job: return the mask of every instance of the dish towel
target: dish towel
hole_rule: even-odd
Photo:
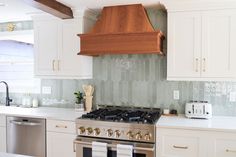
[[[118,144],[117,147],[117,157],[133,157],[133,146],[131,145],[126,145]]]
[[[107,143],[97,142],[92,142],[92,157],[107,157]]]

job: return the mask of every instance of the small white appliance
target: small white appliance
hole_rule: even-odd
[[[212,117],[212,105],[210,103],[206,102],[189,102],[191,103],[186,103],[185,110],[185,116],[188,118],[205,119],[213,118]]]

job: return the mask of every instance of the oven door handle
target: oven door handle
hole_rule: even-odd
[[[84,145],[92,146],[92,143],[90,142],[86,142],[78,140],[75,140],[74,143],[74,152],[76,152],[76,146],[77,144]],[[154,152],[155,148],[154,147],[150,148],[142,147],[133,147],[133,150],[140,151],[147,151]],[[116,149],[117,147],[117,145],[109,144],[107,144],[107,147],[110,148]]]

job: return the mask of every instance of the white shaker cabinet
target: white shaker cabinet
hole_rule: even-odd
[[[236,43],[235,45],[236,37],[236,10],[219,10],[215,11],[208,11],[202,12],[202,22],[203,26],[202,39],[202,77],[207,78],[236,78],[236,64],[235,60],[236,56]]]
[[[35,47],[35,76],[40,78],[65,79],[85,79],[92,78],[92,57],[76,55],[80,50],[80,38],[76,35],[79,34],[84,33],[84,31],[92,27],[94,20],[92,17],[87,17],[84,15],[80,17],[75,17],[74,19],[70,19],[62,20],[54,17],[48,16],[42,15],[44,16],[37,16],[33,17],[34,23],[35,39],[34,43]]]
[[[35,61],[35,75],[38,76],[49,76],[56,75],[57,71],[56,70],[56,62],[58,57],[59,47],[59,31],[61,30],[60,25],[57,20],[49,19],[47,20],[35,20],[34,23],[34,35]]]
[[[0,152],[6,152],[6,117],[2,115],[0,115]]]
[[[236,51],[236,44],[234,44],[236,37],[236,9],[230,10],[221,10],[199,11],[168,12],[168,17],[168,59],[167,70],[168,68],[167,77],[168,80],[188,80],[211,81],[221,81],[232,80],[236,79],[236,63],[234,60],[236,57],[235,49]]]
[[[47,120],[47,157],[75,157],[76,155],[76,154],[73,149],[74,149],[73,142],[74,141],[76,137],[75,128],[75,122],[67,121],[49,120]]]
[[[179,13],[169,13],[168,16],[168,51],[167,55],[168,59],[168,73],[167,71],[168,78],[183,78],[200,77],[200,68],[201,46],[201,17],[198,13],[194,12],[189,13],[183,12]]]
[[[157,128],[157,140],[156,138],[157,143],[156,147],[157,153],[156,157],[236,157],[236,132],[212,131],[206,131],[194,129],[194,130],[187,129],[181,128],[182,129]]]
[[[92,76],[92,57],[84,56],[77,55],[80,49],[80,38],[77,36],[78,32],[83,32],[82,27],[78,27],[83,25],[81,20],[77,20],[71,19],[73,20],[67,20],[63,22],[62,27],[62,49],[58,54],[58,68],[59,66],[58,72],[60,76],[68,76],[82,78],[91,78]]]

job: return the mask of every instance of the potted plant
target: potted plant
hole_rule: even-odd
[[[84,97],[83,99],[84,95],[82,92],[78,91],[79,92],[75,92],[74,95],[76,96],[75,109],[75,110],[80,111],[84,111]]]

